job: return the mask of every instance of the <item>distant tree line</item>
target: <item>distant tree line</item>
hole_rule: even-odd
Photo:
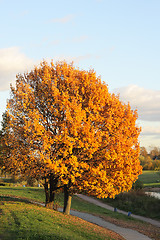
[[[150,148],[152,149],[148,152],[145,147],[141,147],[140,153],[140,157],[139,157],[141,165],[143,168],[143,170],[160,170],[160,148],[156,147]]]

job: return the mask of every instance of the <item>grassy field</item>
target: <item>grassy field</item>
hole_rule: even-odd
[[[0,195],[1,197],[5,196],[20,197],[24,200],[36,201],[37,202],[44,203],[45,201],[44,189],[43,188],[27,187],[12,187],[6,186],[8,187],[2,186],[0,186]],[[73,195],[71,208],[78,211],[85,212],[97,215],[105,216],[109,216],[118,219],[120,219],[128,221],[128,220],[132,221],[136,221],[132,218],[129,218],[126,216],[122,214],[117,213],[113,211],[108,210],[98,206],[96,206],[81,199],[76,196],[74,196]],[[57,204],[59,207],[63,207],[63,195],[64,194],[60,193],[56,195],[56,199],[55,200]]]
[[[56,239],[118,239],[117,235],[111,234],[111,231],[107,232],[94,225],[91,225],[85,222],[84,224],[82,220],[69,216],[67,217],[60,213],[47,209],[43,207],[39,207],[28,203],[28,200],[33,200],[39,202],[44,202],[44,192],[42,188],[17,187],[1,186],[0,189],[0,223],[2,220],[3,223],[0,227],[0,239],[7,240],[13,239],[17,240],[26,239],[41,240]],[[72,200],[72,204],[71,208],[76,210],[90,213],[101,217],[107,221],[114,223],[120,226],[134,229],[154,239],[159,240],[160,230],[152,225],[138,221],[130,217],[96,206],[74,196]],[[63,194],[58,194],[56,199],[57,203],[61,206],[63,205]],[[14,198],[10,196],[21,197],[20,199]],[[92,231],[95,235],[89,235]],[[68,221],[69,226],[64,222]],[[96,234],[98,234],[100,238],[97,238]],[[55,227],[57,230],[53,231]],[[54,221],[56,217],[57,221]],[[63,228],[64,230],[64,236],[63,233]],[[8,197],[4,196],[8,195]],[[54,223],[54,227],[52,226]],[[11,235],[13,236],[11,239]]]
[[[30,240],[49,240],[53,239],[60,240],[68,240],[72,239],[77,240],[87,240],[95,239],[99,240],[110,239],[120,239],[117,235],[107,230],[102,228],[86,222],[82,220],[72,216],[67,216],[61,213],[31,204],[20,201],[15,201],[15,199],[3,197],[0,202],[0,239],[7,240],[23,240],[21,239]]]
[[[160,187],[160,171],[150,171],[146,170],[148,171],[143,171],[142,175],[139,176],[139,180],[143,183],[145,187]]]

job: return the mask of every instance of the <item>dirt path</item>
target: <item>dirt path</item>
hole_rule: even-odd
[[[102,207],[109,210],[113,211],[114,209],[114,208],[106,204],[101,202],[101,201],[94,199],[91,197],[90,197],[80,194],[75,195],[77,196],[84,200],[94,204]],[[141,216],[135,215],[136,214],[131,214],[131,216],[139,220],[141,220],[149,223],[155,226],[160,228],[160,222],[152,219]],[[127,215],[128,215],[128,213],[124,211],[117,209],[117,212]]]

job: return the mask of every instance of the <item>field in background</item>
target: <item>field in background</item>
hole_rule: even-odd
[[[144,187],[160,187],[160,171],[152,171],[147,170],[143,171],[142,175],[139,176],[139,180],[143,183]]]

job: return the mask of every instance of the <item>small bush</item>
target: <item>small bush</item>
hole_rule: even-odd
[[[134,184],[133,183],[132,189],[137,190],[143,189],[143,187],[144,187],[142,182],[138,179]]]

